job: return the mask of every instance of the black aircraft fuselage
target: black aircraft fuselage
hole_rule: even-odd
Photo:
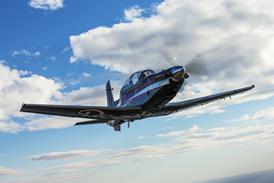
[[[189,75],[182,66],[176,66],[171,68],[170,68],[157,73],[151,70],[144,70],[133,73],[128,79],[123,86],[120,91],[120,99],[114,102],[111,90],[110,82],[107,83],[107,96],[108,106],[124,107],[135,106],[140,106],[146,110],[155,110],[160,108],[172,100],[177,94],[180,90],[185,79],[189,78]]]

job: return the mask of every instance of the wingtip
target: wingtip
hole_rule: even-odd
[[[255,88],[255,85],[254,84],[252,85],[246,88],[248,88],[248,90],[254,89],[252,88]]]
[[[80,126],[82,124],[80,122],[76,122],[73,126]]]
[[[26,105],[24,102],[21,107],[20,112],[24,112],[24,109]]]

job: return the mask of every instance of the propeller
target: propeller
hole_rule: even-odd
[[[208,68],[204,65],[202,61],[203,59],[201,54],[199,54],[196,56],[187,63],[189,64],[184,65],[186,71],[192,75],[206,75],[208,72]],[[177,58],[176,56],[172,56],[167,50],[162,49],[160,50],[161,54],[165,60],[166,61],[170,64],[169,65],[173,67],[173,66],[182,65],[177,63]]]
[[[203,65],[203,59],[201,55],[197,55],[197,56],[190,60],[190,62],[186,65],[185,66],[186,70],[193,75],[197,75],[201,76],[202,75],[206,75],[208,73],[208,69],[204,63]]]
[[[207,68],[203,65],[201,61],[202,61],[201,55],[197,55],[197,56],[189,61],[188,64],[184,65],[186,71],[192,75],[196,76],[201,75],[205,75],[207,72]],[[173,66],[181,65],[177,63],[177,58],[176,56],[172,56],[167,50],[161,50],[161,54],[165,60],[166,61],[168,62],[170,66],[175,67]],[[184,88],[185,87],[181,87],[178,93],[178,97],[181,99],[183,99],[183,97],[181,94],[181,93]],[[192,85],[187,81],[189,80],[184,80],[185,84],[190,85]]]

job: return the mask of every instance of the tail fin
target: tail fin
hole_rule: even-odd
[[[107,101],[107,106],[112,107],[114,106],[114,100],[112,92],[112,90],[111,85],[109,80],[106,85],[106,89]]]

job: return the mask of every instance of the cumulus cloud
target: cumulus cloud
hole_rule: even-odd
[[[132,21],[136,19],[136,18],[140,18],[142,16],[142,12],[145,11],[138,6],[134,6],[129,8],[124,10],[124,19],[127,21]]]
[[[101,151],[83,150],[75,150],[75,151],[57,152],[52,152],[39,155],[35,155],[30,157],[29,158],[34,161],[42,161],[55,160],[66,159],[78,157],[93,157],[99,155]]]
[[[50,10],[56,10],[64,7],[64,0],[30,0],[29,3],[29,5],[33,8],[37,9]]]
[[[40,56],[42,54],[38,51],[30,52],[32,51],[25,49],[21,49],[23,50],[18,50],[12,51],[11,55],[15,57],[16,56],[23,56],[35,58]]]
[[[182,98],[189,98],[217,92],[242,86],[256,84],[256,89],[252,91],[253,95],[241,99],[241,101],[264,99],[273,96],[273,80],[271,79],[274,75],[273,63],[272,59],[273,54],[274,36],[273,32],[274,14],[272,10],[274,7],[274,3],[269,0],[265,1],[247,0],[239,2],[235,0],[223,1],[216,0],[207,2],[201,0],[197,1],[179,0],[166,0],[154,7],[153,14],[149,17],[139,16],[135,17],[133,21],[117,23],[110,27],[101,26],[87,31],[79,35],[74,35],[70,37],[70,42],[73,53],[71,58],[71,62],[76,62],[82,59],[88,59],[93,64],[99,65],[111,70],[117,71],[128,74],[140,69],[145,69],[150,68],[158,70],[177,64],[185,66],[192,76],[188,81],[182,93]]]
[[[23,103],[50,103],[54,102],[58,98],[60,98],[62,94],[61,92],[62,84],[57,82],[52,79],[47,78],[39,75],[29,73],[28,71],[24,71],[11,68],[0,63],[0,70],[1,74],[0,83],[0,132],[6,132],[15,133],[22,130],[26,129],[23,123],[16,122],[14,118],[26,117],[32,115],[28,114],[19,112],[20,108]]]
[[[98,86],[90,87],[80,87],[79,89],[70,91],[71,92],[64,92],[62,96],[58,100],[64,102],[62,103],[71,104],[86,105],[105,106],[106,104],[106,98],[105,89],[105,85],[96,85]],[[112,87],[114,88],[118,88],[120,87],[118,83],[116,82],[112,82]],[[119,90],[114,90],[113,93],[116,99],[117,97],[118,99],[119,91]]]
[[[23,102],[29,102],[27,103],[33,102],[46,103],[51,101],[61,95],[60,91],[61,87],[62,87],[60,83],[56,83],[54,80],[46,78],[42,76],[31,74],[26,76],[28,72],[12,69],[7,66],[0,64],[0,71],[1,75],[0,84],[0,120],[5,120],[10,119],[11,116],[16,117],[22,116],[22,113],[19,113],[20,107]]]
[[[57,104],[92,105],[98,106],[102,105],[106,105],[105,87],[104,85],[100,85],[92,87],[82,87],[78,89],[66,92],[63,91],[63,84],[52,79],[39,75],[33,74],[27,71],[13,69],[6,65],[0,64],[0,71],[1,75],[0,82],[0,132],[15,133],[26,130],[29,131],[34,131],[50,129],[58,129],[72,126],[76,122],[81,121],[84,119],[52,116],[36,115],[37,114],[23,113],[19,112],[22,104],[27,103]],[[112,86],[118,87],[115,81]],[[118,96],[118,90],[115,90],[115,95]]]
[[[1,79],[0,80],[0,120],[5,120],[10,119],[11,116],[16,117],[22,116],[22,113],[19,113],[20,106],[24,102],[33,102],[46,103],[51,101],[55,98],[61,95],[60,91],[61,85],[60,83],[56,83],[54,80],[46,78],[45,77],[33,74],[28,74],[28,72],[12,69],[7,66],[0,64]]]

